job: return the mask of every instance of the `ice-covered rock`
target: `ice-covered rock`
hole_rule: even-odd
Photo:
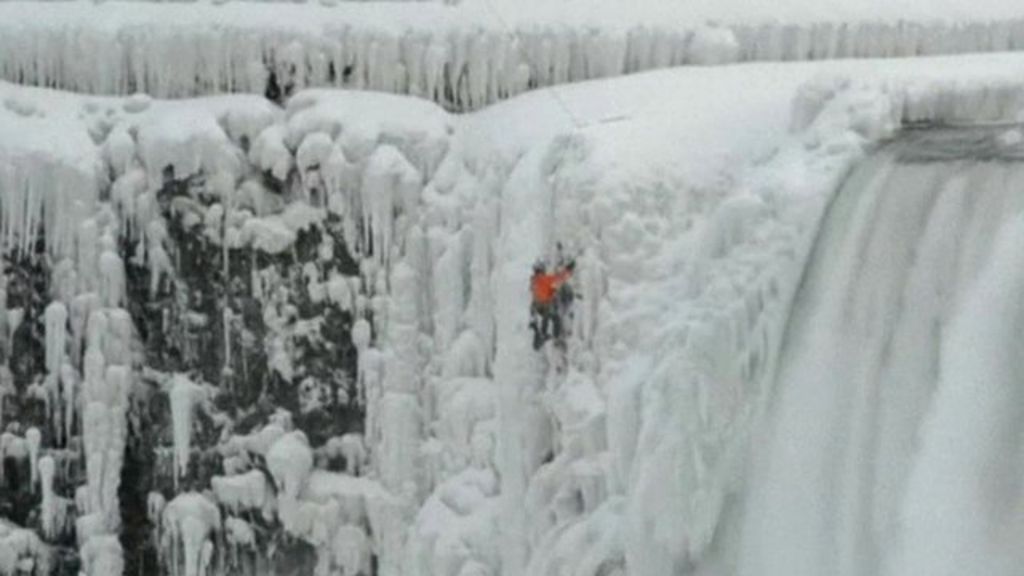
[[[294,502],[300,495],[313,468],[314,457],[306,437],[301,431],[295,431],[284,435],[274,442],[266,455],[267,467],[274,479],[277,486],[282,508],[282,516],[284,513],[285,501]]]
[[[194,492],[187,492],[179,495],[167,504],[162,516],[163,533],[166,541],[161,545],[170,552],[173,567],[183,566],[183,575],[188,576],[206,576],[210,574],[213,546],[211,539],[221,533],[223,527],[220,511],[215,504],[204,496]]]
[[[50,551],[34,532],[16,525],[6,520],[0,520],[0,574],[13,575],[26,572],[30,573],[36,570],[47,572],[52,564]]]

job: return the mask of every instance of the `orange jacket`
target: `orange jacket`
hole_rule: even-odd
[[[531,287],[534,302],[538,304],[548,304],[552,302],[560,287],[568,281],[572,275],[572,271],[565,269],[557,273],[551,274],[535,274],[531,279]]]

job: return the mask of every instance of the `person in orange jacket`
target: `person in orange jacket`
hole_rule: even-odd
[[[543,262],[539,260],[534,266],[531,279],[532,307],[533,319],[530,325],[534,332],[534,348],[539,349],[547,339],[553,337],[559,340],[562,336],[562,307],[567,306],[572,297],[566,295],[569,288],[568,283],[572,276],[575,266],[575,261],[570,261],[564,268],[552,273],[548,273]]]

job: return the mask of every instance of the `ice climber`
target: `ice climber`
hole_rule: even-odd
[[[571,304],[573,296],[569,283],[575,267],[575,262],[571,261],[556,271],[549,273],[543,261],[539,261],[534,264],[531,280],[532,304],[531,311],[532,315],[531,326],[534,333],[533,347],[539,350],[548,339],[553,338],[559,342],[563,336],[563,316]]]

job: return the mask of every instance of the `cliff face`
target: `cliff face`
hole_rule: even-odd
[[[396,334],[428,317],[426,311],[408,316],[391,303],[392,271],[409,251],[424,255],[418,210],[423,188],[447,151],[447,115],[432,108],[403,122],[386,111],[367,114],[369,99],[309,94],[295,99],[287,114],[263,99],[231,97],[190,104],[154,103],[143,97],[71,105],[87,135],[73,152],[78,165],[41,187],[54,169],[45,154],[13,163],[18,173],[4,180],[4,240],[0,324],[3,484],[0,513],[13,523],[4,529],[0,573],[208,573],[328,574],[339,566],[368,574],[386,543],[409,515],[383,486],[418,480],[388,475],[415,465],[414,442],[391,438],[389,429],[418,439],[418,420],[379,416],[401,403],[384,391],[385,385],[411,398],[422,364],[399,364],[379,336],[390,312]],[[25,114],[32,129],[50,125]],[[413,335],[411,355],[424,343]],[[392,466],[371,460],[372,451]]]
[[[220,447],[228,437],[257,429],[286,412],[293,428],[304,433],[312,446],[325,446],[330,439],[363,432],[364,410],[357,387],[357,356],[351,335],[356,309],[333,302],[309,278],[359,278],[359,268],[345,241],[340,217],[330,216],[298,232],[288,249],[273,254],[251,247],[226,248],[220,240],[205,233],[196,214],[208,214],[217,203],[200,175],[180,180],[169,178],[155,194],[167,234],[162,242],[170,268],[155,270],[140,249],[139,234],[132,223],[117,230],[117,253],[125,267],[122,309],[129,313],[132,327],[131,364],[137,378],[127,414],[127,433],[118,491],[122,529],[120,533],[127,573],[154,573],[158,570],[156,524],[148,520],[147,507],[151,491],[171,500],[179,492],[208,490],[212,476],[223,474]],[[26,430],[39,430],[44,445],[60,452],[59,470],[53,490],[70,498],[88,480],[82,451],[84,430],[78,418],[68,423],[69,437],[54,426],[54,412],[65,399],[46,387],[47,317],[54,265],[45,250],[45,231],[31,252],[7,251],[4,268],[7,291],[8,325],[16,323],[4,348],[10,390],[3,400],[3,421],[10,447],[24,441]],[[4,487],[0,497],[0,514],[22,525],[40,529],[42,493],[31,481],[33,463],[13,448],[5,451]],[[191,426],[187,465],[176,475],[174,426],[170,382],[174,374],[186,375],[204,394]],[[59,573],[77,574],[73,525],[66,525],[54,542],[66,549],[57,565]],[[267,178],[268,196],[286,203],[291,183]],[[347,465],[342,454],[323,454],[323,469],[340,471]],[[84,349],[72,342],[66,360],[73,366],[83,362]],[[271,539],[278,530],[271,521],[262,527]],[[257,469],[266,467],[258,459],[250,464]]]

